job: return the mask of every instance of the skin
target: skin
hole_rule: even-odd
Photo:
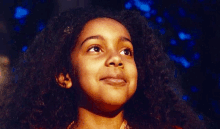
[[[80,98],[79,101],[78,115],[77,128],[83,129],[84,128],[120,128],[123,121],[123,105],[132,97],[136,90],[137,86],[137,70],[133,54],[133,46],[131,42],[131,38],[129,33],[127,29],[120,23],[112,19],[108,18],[97,18],[88,22],[84,27],[82,31],[79,36],[76,46],[73,51],[71,55],[71,61],[77,75],[77,79],[79,86],[77,87]],[[67,80],[62,74],[57,80],[61,83],[59,84],[65,83],[68,87],[66,88],[72,87],[71,79],[68,74]]]

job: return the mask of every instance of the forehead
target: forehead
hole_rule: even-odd
[[[118,34],[129,37],[130,39],[130,35],[128,31],[124,25],[123,25],[119,22],[113,19],[109,18],[98,18],[91,20],[87,22],[83,28],[83,29],[80,35],[81,37],[88,36],[94,34],[99,34],[101,35],[107,32],[113,32],[114,34]]]

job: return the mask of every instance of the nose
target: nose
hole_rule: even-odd
[[[112,52],[111,55],[110,53],[106,61],[106,66],[108,67],[112,66],[117,67],[122,67],[123,69],[124,65],[122,61],[121,55],[120,54],[116,52]]]

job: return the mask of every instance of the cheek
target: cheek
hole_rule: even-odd
[[[135,92],[137,88],[137,80],[138,76],[137,69],[135,69],[132,75],[133,75],[132,78],[134,78],[133,82],[134,80],[133,85],[133,91]]]
[[[87,65],[87,63],[85,62],[80,64],[79,63],[78,70],[78,77],[80,82],[81,80],[81,83],[88,81],[90,81],[92,77],[93,79],[94,77],[94,71],[95,67],[92,65]]]
[[[132,80],[137,81],[138,75],[137,68],[135,62],[136,61],[132,61],[131,63],[130,61],[127,69],[129,70],[127,70],[128,72],[129,77],[130,76],[131,79],[132,77]]]
[[[129,95],[132,96],[135,92],[137,88],[137,82],[138,74],[136,66],[134,62],[132,63],[128,66],[127,74],[129,77],[130,82],[129,91]]]
[[[94,62],[89,61],[91,60],[86,59],[83,61],[78,62],[77,68],[78,80],[80,85],[82,89],[92,89],[96,88],[91,86],[96,85],[96,83],[98,79],[99,71],[100,71],[99,68],[100,67],[98,63]]]
[[[97,87],[93,87],[93,86],[95,82],[94,80],[95,80],[93,76],[92,75],[93,71],[88,69],[90,68],[88,67],[91,67],[86,65],[80,64],[82,65],[78,66],[77,71],[78,81],[77,79],[78,83],[78,88],[82,90],[83,92],[81,93],[86,94],[90,96],[92,95],[92,92],[90,91],[95,91],[99,89],[94,89]]]

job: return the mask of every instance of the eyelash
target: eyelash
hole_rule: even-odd
[[[95,45],[93,46],[92,46],[86,51],[88,52],[92,50],[93,48],[93,52],[101,52],[102,51],[100,47],[101,46]],[[120,53],[124,51],[127,51],[128,49],[129,53],[130,54],[125,54],[123,55],[133,56],[133,51],[129,48],[125,48],[127,49],[123,49]],[[95,50],[95,48],[98,48],[98,51]]]
[[[128,49],[129,53],[128,56],[133,56],[133,51],[129,48],[125,48],[127,49],[122,49],[124,50],[120,52],[120,53],[124,51],[127,51]],[[125,55],[126,55],[126,54],[125,53]]]
[[[102,51],[100,47],[101,46],[95,45],[93,46],[92,46],[86,51],[88,52],[92,50],[90,49],[97,48],[101,51],[98,52]],[[95,49],[94,52],[96,52]]]

